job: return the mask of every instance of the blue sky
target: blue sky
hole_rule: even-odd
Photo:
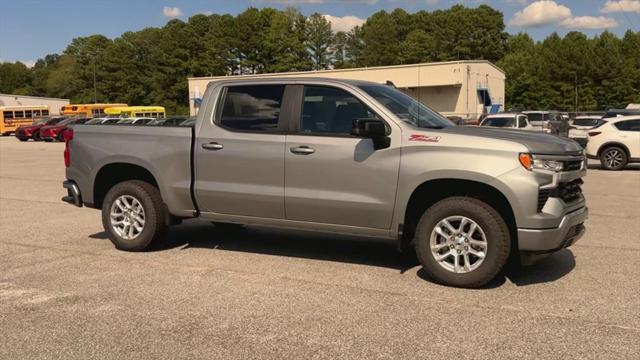
[[[0,61],[22,61],[28,64],[49,53],[60,53],[74,37],[101,34],[114,38],[127,31],[133,31],[152,26],[162,26],[171,18],[187,19],[193,14],[210,12],[237,14],[250,6],[282,8],[293,5],[307,15],[317,12],[331,16],[334,27],[345,28],[358,23],[380,9],[391,10],[398,7],[409,11],[445,9],[457,3],[473,7],[485,3],[503,12],[508,32],[515,33],[525,31],[536,39],[541,39],[552,32],[566,33],[572,29],[583,31],[591,36],[607,29],[621,35],[628,29],[640,32],[640,0],[465,0],[244,0],[63,0],[0,0]]]

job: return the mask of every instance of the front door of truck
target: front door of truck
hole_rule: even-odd
[[[196,198],[203,214],[219,214],[284,219],[284,162],[285,142],[282,111],[285,89],[285,85],[240,85],[224,87],[219,96],[219,104],[213,116],[204,120],[199,131],[195,146],[195,180]]]
[[[286,218],[292,220],[384,229],[390,229],[393,214],[400,161],[400,130],[395,124],[387,123],[391,138],[391,144],[388,148],[375,150],[372,140],[350,135],[354,119],[381,118],[358,98],[346,89],[316,85],[299,87],[298,106],[293,115],[295,125],[286,138],[285,163],[285,200]]]

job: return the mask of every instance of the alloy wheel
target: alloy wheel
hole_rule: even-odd
[[[431,253],[438,264],[448,271],[455,273],[468,273],[478,268],[484,261],[487,255],[488,245],[485,233],[478,223],[467,217],[457,215],[448,217],[439,221],[432,231],[430,238],[430,243]]]
[[[144,209],[140,201],[131,195],[121,195],[113,202],[110,211],[110,224],[113,231],[124,240],[132,240],[139,236],[144,229],[145,221],[145,214]]]

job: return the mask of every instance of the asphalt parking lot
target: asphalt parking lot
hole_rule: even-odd
[[[591,212],[586,236],[573,246],[533,266],[512,270],[483,290],[467,290],[443,287],[427,280],[414,259],[396,253],[394,244],[368,239],[254,228],[236,233],[224,233],[205,222],[189,221],[171,230],[166,248],[146,253],[126,253],[115,250],[103,232],[99,211],[76,208],[61,202],[63,173],[62,144],[19,142],[11,136],[0,139],[0,359],[39,358],[200,358],[217,359],[238,358],[285,359],[308,358],[346,359],[505,358],[550,359],[570,358],[611,359],[640,359],[640,166],[620,172],[604,172],[593,162],[583,185]]]

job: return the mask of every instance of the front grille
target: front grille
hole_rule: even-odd
[[[563,161],[564,165],[563,171],[574,171],[582,169],[583,165],[583,159],[579,159],[581,160],[569,160]]]
[[[550,197],[555,197],[560,198],[567,203],[572,202],[577,200],[581,197],[582,193],[581,185],[583,184],[582,179],[577,179],[566,183],[562,183],[556,188],[551,191]]]
[[[537,206],[537,212],[541,212],[548,199],[550,196],[551,190],[549,189],[539,189],[538,199]]]

